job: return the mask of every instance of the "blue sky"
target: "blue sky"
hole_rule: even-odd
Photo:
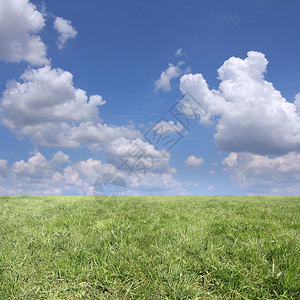
[[[117,174],[125,179],[128,194],[300,194],[300,79],[299,1],[249,1],[106,1],[90,0],[85,2],[74,0],[57,1],[0,0],[0,185],[0,194],[93,194],[93,184],[105,173]]]

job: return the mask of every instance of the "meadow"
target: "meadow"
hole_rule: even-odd
[[[300,254],[299,233],[300,197],[296,196],[154,196],[138,196],[119,198],[113,197],[109,198],[82,196],[34,196],[1,196],[0,201],[0,299],[184,299],[300,299]]]

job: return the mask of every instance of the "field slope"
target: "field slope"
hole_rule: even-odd
[[[243,197],[178,197],[167,196],[161,197],[128,197],[123,199],[83,197],[76,196],[54,197],[0,197],[0,299],[180,299],[300,299],[299,260],[299,233],[300,197],[259,197],[255,196]]]

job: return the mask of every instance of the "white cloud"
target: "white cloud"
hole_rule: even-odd
[[[248,153],[230,153],[230,155],[224,159],[222,163],[225,171],[229,173],[233,180],[237,182],[242,186],[249,189],[249,190],[260,191],[268,193],[278,192],[283,193],[300,194],[300,153],[292,152],[291,153],[273,158],[266,155],[265,156]]]
[[[36,153],[35,155],[30,158],[29,159],[27,163],[23,160],[15,162],[12,166],[10,170],[10,172],[14,177],[21,178],[24,180],[29,180],[34,179],[40,181],[41,179],[46,177],[46,178],[50,176],[52,172],[52,170],[51,166],[43,155],[39,153]]]
[[[181,73],[180,64],[179,64],[176,66],[170,63],[169,62],[169,67],[164,71],[161,74],[159,79],[155,81],[155,90],[160,90],[160,89],[166,92],[170,91],[171,89],[170,83],[172,79],[177,78],[179,77]]]
[[[108,162],[109,162],[115,165],[120,169],[134,173],[142,173],[142,174],[150,172],[155,173],[173,173],[175,168],[170,168],[169,163],[171,155],[165,150],[158,150],[152,145],[148,143],[143,141],[140,137],[133,140],[129,140],[125,138],[121,137],[105,145],[105,152],[108,158]]]
[[[41,31],[45,24],[45,21],[42,14],[35,8],[37,7],[27,0],[0,0],[0,59],[10,62],[15,62],[26,61],[34,65],[41,65],[49,63],[46,57],[46,47],[39,36],[37,34]]]
[[[75,185],[79,188],[82,183],[83,186],[87,184],[92,185],[99,176],[105,173],[116,172],[115,166],[106,163],[102,163],[100,160],[89,159],[85,161],[80,161],[72,165],[68,166],[60,172],[56,172],[54,175],[54,182],[64,182],[67,184]]]
[[[72,25],[71,22],[72,21],[66,20],[60,17],[56,17],[55,21],[54,22],[54,28],[58,31],[59,35],[58,40],[58,48],[61,49],[63,48],[68,39],[75,38],[78,32],[76,30]]]
[[[74,86],[72,73],[57,68],[51,68],[46,57],[46,48],[37,34],[41,31],[45,24],[44,16],[37,11],[35,6],[25,0],[13,0],[4,2],[0,0],[0,28],[9,28],[9,30],[0,30],[0,58],[9,61],[27,61],[34,65],[47,65],[36,69],[30,68],[25,71],[18,81],[14,80],[8,82],[5,90],[0,101],[0,119],[2,124],[9,128],[21,137],[25,135],[31,137],[35,145],[65,147],[78,147],[85,146],[94,151],[104,151],[111,162],[104,164],[100,161],[90,159],[72,164],[68,156],[60,151],[54,154],[52,159],[48,160],[39,152],[35,151],[27,161],[22,160],[14,162],[9,169],[6,160],[0,160],[0,178],[6,182],[5,193],[34,194],[44,194],[51,193],[60,194],[65,191],[74,191],[79,194],[91,189],[94,178],[103,172],[119,172],[128,178],[128,182],[135,188],[147,189],[152,186],[161,191],[167,190],[171,187],[173,191],[182,191],[179,184],[172,177],[178,170],[169,166],[170,154],[164,150],[156,150],[154,146],[143,141],[140,131],[136,130],[131,124],[127,126],[116,126],[103,123],[99,116],[99,109],[105,102],[100,95],[92,95],[88,97],[85,91]],[[58,47],[62,49],[68,39],[76,37],[77,33],[70,21],[57,17],[54,23],[55,29],[59,32]],[[143,174],[143,169],[137,170],[142,175],[143,180],[138,179],[133,172],[124,166],[120,158],[124,159],[130,163],[143,162],[146,166],[147,173]],[[166,71],[166,76],[172,79],[182,63]],[[183,127],[170,122],[175,131],[180,131]],[[139,152],[132,152],[132,145],[138,145]],[[154,161],[149,161],[150,156]]]
[[[126,169],[117,169],[115,165],[108,163],[103,163],[99,160],[89,159],[80,161],[76,163],[72,163],[67,155],[60,151],[54,154],[52,159],[47,160],[40,152],[36,151],[27,161],[22,160],[14,162],[9,169],[6,160],[0,160],[0,164],[1,194],[61,194],[65,193],[74,194],[92,194],[94,184],[99,177],[106,173],[114,173],[118,174],[124,179],[131,194],[135,194],[148,193],[154,189],[159,193],[183,193],[184,191],[181,186],[172,176],[174,172],[174,167],[167,172],[155,172],[149,171],[145,174],[140,173],[140,178]]]
[[[209,173],[211,175],[215,175],[215,171],[214,170],[210,170]]]
[[[180,122],[176,124],[172,121],[161,120],[160,122],[156,123],[152,129],[159,135],[169,134],[173,133],[180,132],[182,131],[184,127],[183,126]]]
[[[109,171],[115,170],[115,167],[109,164],[104,164],[99,161],[91,159],[73,164],[71,164],[68,156],[59,150],[51,160],[47,160],[40,152],[37,152],[30,157],[27,162],[23,160],[15,162],[7,172],[7,178],[4,182],[9,188],[4,189],[6,194],[53,194],[72,193],[87,194],[97,176]],[[63,167],[64,164],[68,164],[69,166]]]
[[[251,51],[245,60],[236,57],[232,57],[224,63],[218,71],[219,77],[221,81],[218,90],[210,89],[202,75],[203,74],[188,74],[181,77],[180,84],[180,88],[183,93],[191,93],[207,111],[205,115],[201,109],[195,113],[201,116],[201,122],[207,124],[212,123],[212,118],[217,116],[216,133],[214,137],[217,143],[217,150],[228,152],[250,152],[258,154],[280,154],[287,153],[291,151],[300,151],[300,126],[299,93],[294,103],[287,102],[282,96],[280,92],[275,89],[272,84],[264,79],[264,75],[268,62],[262,53]]]
[[[58,167],[65,163],[69,162],[69,156],[65,154],[61,151],[57,151],[59,152],[55,153],[51,161],[50,162],[51,166],[54,168]]]
[[[193,155],[190,156],[189,155],[185,161],[186,168],[187,167],[198,167],[204,163],[204,159],[202,157],[198,158]]]
[[[109,161],[120,167],[122,163],[121,158],[127,161],[130,165],[138,163],[147,163],[147,171],[156,172],[170,172],[169,160],[171,155],[165,150],[156,150],[154,146],[143,141],[141,133],[131,125],[125,126],[116,126],[103,123],[100,119],[98,113],[98,108],[105,103],[101,96],[95,95],[88,97],[85,91],[74,87],[72,74],[60,69],[51,69],[49,65],[38,69],[28,69],[21,77],[21,82],[12,81],[8,83],[1,100],[0,110],[2,123],[21,136],[26,135],[31,137],[35,145],[65,147],[77,147],[86,146],[92,151],[105,151]],[[133,151],[134,145],[138,147]],[[180,128],[173,124],[176,129]]]
[[[62,122],[71,122],[75,123],[87,121],[94,121],[98,120],[98,113],[97,106],[103,104],[101,97],[99,98],[91,98],[89,102],[85,91],[73,87],[73,77],[71,73],[58,69],[51,69],[49,65],[38,69],[28,69],[21,77],[22,83],[14,81],[8,82],[7,87],[3,94],[2,103],[2,111],[5,115],[4,120],[4,124],[10,128],[14,128],[32,126],[39,124]]]
[[[110,126],[100,123],[98,112],[98,107],[105,103],[101,96],[97,95],[93,95],[88,98],[85,91],[74,87],[72,74],[66,71],[59,69],[51,69],[49,65],[38,69],[28,69],[21,77],[21,82],[12,81],[8,82],[7,87],[3,94],[0,108],[2,123],[13,130],[18,134],[31,136],[35,145],[52,146],[77,147],[84,143],[90,146],[94,143],[102,142],[106,139],[115,139],[121,136],[126,136],[131,138],[138,135],[139,133],[125,126],[119,127]]]
[[[25,160],[17,161],[12,165],[10,169],[7,169],[7,174],[15,179],[37,183],[42,181],[46,178],[47,179],[53,176],[55,171],[61,167],[64,163],[69,163],[69,156],[60,151],[54,154],[52,160],[47,160],[40,152],[36,151],[32,155],[27,162],[23,161]]]

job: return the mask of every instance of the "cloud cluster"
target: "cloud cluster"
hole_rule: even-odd
[[[169,163],[170,155],[165,151],[155,149],[153,145],[145,142],[141,139],[141,132],[130,126],[117,126],[105,124],[100,120],[98,108],[106,102],[98,95],[87,96],[85,91],[74,87],[72,74],[60,69],[52,69],[49,65],[41,68],[27,70],[21,77],[21,82],[12,81],[8,82],[7,87],[3,94],[0,109],[2,123],[9,128],[16,132],[19,136],[26,135],[31,137],[35,145],[47,146],[68,147],[72,148],[86,146],[92,151],[104,151],[110,161],[120,166],[122,162],[121,158],[127,161],[131,165],[136,163],[136,159],[149,162],[149,156],[153,160],[147,168],[157,172],[169,170]],[[138,145],[138,150],[133,151],[134,145]]]
[[[59,69],[52,69],[49,65],[41,68],[27,70],[21,77],[20,82],[14,81],[9,82],[1,100],[0,110],[2,123],[20,136],[26,135],[31,137],[35,145],[47,146],[68,147],[72,148],[86,146],[92,151],[103,151],[107,156],[109,161],[117,166],[121,167],[123,158],[131,166],[140,163],[146,164],[147,170],[154,172],[169,172],[169,164],[170,156],[168,152],[161,150],[156,150],[154,146],[142,140],[141,133],[130,125],[126,126],[117,126],[105,124],[100,120],[98,108],[106,102],[98,95],[87,96],[84,90],[74,87],[72,73]],[[180,129],[173,124],[175,129]]]
[[[33,141],[36,145],[70,147],[78,147],[82,144],[92,148],[101,143],[109,142],[121,137],[133,138],[139,136],[139,132],[126,126],[116,127],[101,123],[98,113],[98,108],[106,102],[98,95],[87,96],[85,91],[74,87],[73,81],[73,77],[71,73],[60,69],[52,69],[49,65],[41,68],[27,70],[21,77],[21,82],[13,81],[8,82],[7,87],[3,94],[0,108],[2,123],[13,130],[18,134],[31,136]]]
[[[290,152],[290,153],[272,158],[266,155],[265,156],[248,153],[231,153],[223,160],[222,165],[224,166],[224,170],[229,173],[232,178],[246,188],[254,188],[258,191],[264,192],[298,194],[300,193],[300,153]]]
[[[100,95],[92,95],[88,97],[85,91],[74,86],[72,73],[47,65],[39,68],[29,68],[21,76],[19,81],[13,80],[8,82],[0,103],[0,119],[2,124],[12,130],[20,137],[25,135],[30,137],[36,146],[49,146],[77,148],[84,146],[93,151],[103,151],[106,155],[109,162],[124,172],[128,172],[130,168],[143,165],[147,172],[146,179],[153,173],[159,177],[159,173],[170,175],[175,170],[169,166],[170,154],[162,150],[156,150],[154,146],[143,141],[141,133],[131,125],[125,126],[117,126],[106,124],[99,118],[99,109],[105,102]],[[10,168],[10,173],[18,177],[31,178],[43,178],[43,175],[47,176],[54,175],[45,159],[40,154],[35,156],[27,162],[17,162]],[[57,17],[54,22],[54,26],[60,34],[58,46],[63,47],[68,38],[74,37],[77,33],[70,21]],[[31,9],[33,14],[41,18],[39,24],[45,24],[41,14],[35,10],[33,5],[23,1]],[[1,161],[0,172],[2,177],[7,176],[7,161]],[[15,14],[18,9],[15,5],[11,9]],[[40,175],[39,168],[45,172]],[[25,18],[31,18],[28,13]],[[18,3],[12,0],[11,4]]]
[[[79,123],[89,121],[95,121],[99,120],[97,107],[105,103],[99,95],[92,96],[88,99],[86,92],[73,86],[73,78],[72,74],[61,69],[52,69],[48,66],[36,69],[30,69],[24,72],[21,78],[21,82],[11,81],[7,82],[7,89],[4,91],[2,101],[2,111],[5,115],[4,124],[10,128],[25,128],[28,126],[34,126],[40,124],[66,122]]]
[[[193,113],[190,112],[191,104],[183,101],[183,111],[189,117],[200,117],[200,123],[214,125],[216,132],[214,136],[218,151],[231,152],[223,161],[224,170],[230,174],[232,178],[242,186],[256,192],[277,193],[299,193],[300,173],[300,118],[300,94],[295,95],[295,102],[288,102],[274,87],[272,83],[265,80],[264,76],[266,72],[268,62],[263,53],[250,51],[245,59],[231,57],[217,70],[221,82],[218,89],[210,89],[202,74],[186,74],[180,78],[180,88],[183,94],[191,94],[195,99],[197,104],[192,107]]]
[[[36,8],[37,7],[27,0],[0,0],[0,59],[10,62],[15,62],[26,61],[34,65],[41,65],[49,63],[48,59],[46,57],[46,47],[38,34],[43,28],[45,24],[45,20],[43,16]]]
[[[77,140],[72,138],[76,127],[80,132],[79,124],[86,122],[99,122],[98,107],[105,103],[101,96],[95,95],[88,98],[85,91],[74,87],[72,74],[60,69],[51,69],[50,65],[41,68],[27,70],[21,77],[21,82],[13,81],[9,81],[3,95],[0,108],[2,123],[19,134],[32,136],[33,141],[38,145],[75,147],[80,145]]]
[[[0,120],[3,125],[9,128],[19,136],[30,136],[35,146],[49,146],[77,148],[84,146],[93,151],[102,151],[106,154],[108,162],[104,164],[100,161],[91,159],[72,164],[68,156],[59,150],[49,162],[41,153],[37,152],[26,162],[22,160],[14,163],[8,168],[6,160],[0,160],[0,176],[8,185],[12,183],[12,188],[4,193],[60,193],[67,191],[78,193],[84,193],[91,188],[93,181],[103,172],[121,172],[133,187],[137,187],[164,189],[164,185],[175,188],[181,186],[171,177],[177,170],[169,166],[170,154],[164,150],[158,150],[152,145],[142,140],[142,134],[131,125],[125,126],[116,126],[104,123],[99,116],[99,109],[105,102],[100,95],[87,96],[87,92],[74,86],[72,74],[59,68],[52,68],[49,61],[46,57],[46,47],[37,34],[41,31],[45,24],[45,19],[35,6],[26,0],[18,0],[4,1],[0,0],[0,26],[8,30],[0,30],[0,58],[9,61],[26,61],[33,65],[46,65],[38,68],[29,67],[21,76],[19,80],[9,80],[0,100]],[[60,17],[55,17],[54,28],[59,32],[58,47],[63,48],[68,39],[76,37],[77,33],[71,22]],[[169,70],[167,76],[174,76],[176,72],[176,66],[173,71]],[[136,174],[143,174],[143,180]],[[173,128],[180,130],[174,123]],[[63,168],[63,164],[70,164]]]
[[[56,17],[54,23],[54,28],[58,31],[59,35],[58,40],[58,48],[61,49],[65,46],[65,44],[69,38],[70,39],[75,38],[78,33],[74,27],[72,25],[71,21],[65,19],[60,17]]]
[[[93,185],[100,176],[106,173],[113,173],[118,174],[125,179],[130,194],[144,193],[153,189],[164,193],[179,192],[183,191],[180,184],[172,176],[171,172],[159,173],[148,172],[143,176],[143,180],[139,180],[136,175],[125,170],[118,170],[115,165],[108,163],[104,163],[99,160],[90,159],[84,160],[74,163],[72,163],[68,155],[60,151],[54,154],[51,160],[47,160],[40,152],[36,151],[27,161],[22,160],[16,162],[9,168],[6,160],[0,160],[0,177],[7,188],[1,190],[1,194],[54,194],[73,193],[87,195],[93,193]]]
[[[217,150],[228,152],[249,152],[257,154],[281,154],[300,150],[300,125],[299,96],[297,96],[294,104],[289,102],[276,90],[272,84],[264,79],[264,75],[268,62],[263,54],[259,52],[251,51],[244,60],[236,57],[232,57],[226,61],[218,70],[219,78],[221,81],[218,90],[210,89],[202,74],[188,74],[181,77],[180,82],[180,88],[183,93],[189,93],[193,95],[202,106],[206,108],[206,115],[199,109],[199,113],[202,123],[210,124],[213,118],[217,117],[216,132],[214,136],[217,146]]]
[[[13,130],[18,136],[26,135],[31,137],[35,145],[65,147],[77,147],[86,146],[92,151],[102,151],[106,154],[108,161],[125,170],[137,165],[151,172],[169,172],[170,153],[162,150],[158,150],[152,145],[142,140],[141,132],[129,126],[119,126],[109,125],[101,122],[98,113],[98,108],[106,102],[98,95],[87,96],[85,91],[74,87],[72,74],[60,69],[52,69],[49,65],[41,68],[27,70],[21,77],[21,82],[12,81],[7,84],[7,88],[4,92],[0,108],[2,123]]]

